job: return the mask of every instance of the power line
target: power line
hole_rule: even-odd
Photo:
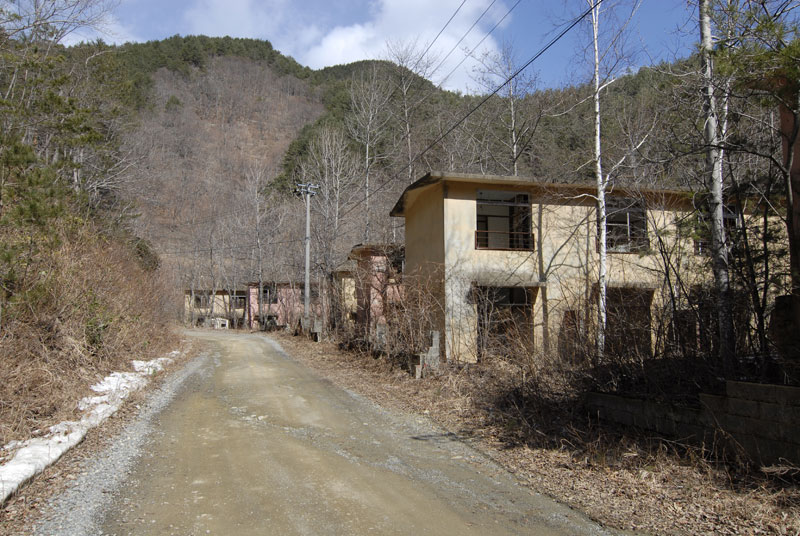
[[[521,2],[523,0],[518,0],[495,25],[484,36],[469,52],[465,54],[461,61],[440,81],[440,86],[447,81],[452,74],[463,64],[466,59],[472,56],[472,55],[480,46],[508,16]]]
[[[438,71],[438,70],[455,50],[456,50],[461,43],[480,21],[488,12],[496,2],[498,0],[493,0],[489,5],[470,27],[461,37],[459,40],[451,49],[442,59],[434,70],[434,72]]]
[[[568,25],[503,82],[487,95],[476,105],[435,140],[419,153],[407,164],[395,172],[396,173],[374,191],[377,192],[395,180],[429,151],[445,138],[511,81],[515,78],[529,66],[546,52],[589,15],[591,14],[593,10],[603,2],[603,0],[597,0],[592,6]],[[342,214],[340,217],[345,217],[358,207],[362,203],[360,201]]]
[[[423,53],[421,54],[412,68],[413,72],[419,64],[419,63],[427,54],[438,39],[456,16],[461,9],[463,7],[467,0],[462,0],[461,4],[458,7],[445,24],[440,30],[434,39],[427,47]],[[494,4],[495,0],[491,3]]]

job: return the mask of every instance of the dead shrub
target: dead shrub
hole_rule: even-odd
[[[76,401],[88,394],[87,387],[111,371],[130,369],[130,360],[147,358],[163,351],[170,339],[171,334],[164,319],[164,296],[168,294],[157,271],[148,270],[138,262],[135,250],[123,242],[100,235],[89,223],[77,229],[55,229],[59,236],[57,248],[43,250],[31,259],[24,274],[16,282],[15,293],[3,309],[3,323],[0,327],[0,378],[0,445],[14,439],[21,439],[58,421],[74,417]]]

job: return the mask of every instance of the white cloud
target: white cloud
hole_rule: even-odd
[[[308,48],[291,46],[300,62],[315,68],[351,62],[363,59],[385,57],[386,41],[416,41],[421,48],[431,42],[453,13],[459,2],[431,2],[427,0],[376,0],[369,11],[371,18],[367,22],[336,26],[324,33],[319,40]],[[431,52],[434,57],[442,58],[451,50],[489,4],[488,0],[477,2],[467,2],[436,42]],[[505,12],[507,8],[499,1],[487,14],[432,77],[435,82],[440,82],[464,57],[464,49],[472,49]],[[474,84],[469,76],[475,61],[468,58],[444,84],[449,89],[466,89]],[[482,44],[479,51],[497,51],[496,41],[490,36]]]
[[[112,13],[105,13],[99,24],[95,27],[90,27],[80,28],[70,33],[61,40],[61,43],[66,46],[71,46],[83,42],[93,41],[99,38],[108,43],[117,44],[122,44],[128,42],[143,41],[131,28],[123,24]]]

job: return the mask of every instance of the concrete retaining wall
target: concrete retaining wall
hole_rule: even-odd
[[[701,407],[697,409],[681,407],[607,394],[589,393],[587,401],[588,408],[602,420],[618,424],[637,427],[696,444],[739,446],[756,462],[765,465],[789,462],[800,466],[800,388],[729,381],[726,385],[726,394],[722,396],[700,394]]]

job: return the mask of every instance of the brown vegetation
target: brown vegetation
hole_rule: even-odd
[[[91,223],[70,230],[50,230],[58,235],[59,246],[47,253],[36,256],[26,268],[25,276],[18,281],[22,299],[10,304],[4,313],[4,322],[0,340],[0,378],[0,445],[14,439],[23,439],[62,420],[75,418],[76,402],[89,394],[88,387],[113,370],[128,370],[132,359],[145,359],[163,352],[173,335],[163,315],[170,296],[162,284],[159,271],[147,270],[133,248],[116,239],[99,234]]]

